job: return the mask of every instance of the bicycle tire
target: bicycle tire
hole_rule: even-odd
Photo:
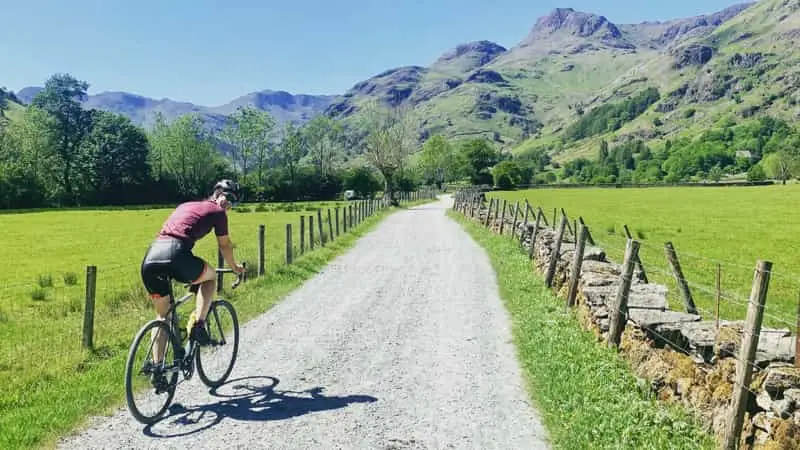
[[[215,332],[220,332],[219,316],[218,311],[225,308],[230,314],[232,322],[231,330],[223,330],[222,334],[228,334],[232,332],[232,338],[225,336],[226,345],[230,345],[232,340],[233,352],[222,376],[213,381],[202,365],[202,353],[213,346],[208,346],[200,347],[196,354],[196,366],[198,374],[203,383],[209,387],[219,387],[226,381],[233,369],[238,354],[239,338],[239,326],[238,317],[235,309],[232,304],[224,300],[218,300],[213,302],[209,309],[206,319],[209,334],[213,341]]]
[[[142,327],[136,335],[130,347],[126,363],[125,378],[125,384],[126,400],[128,409],[135,419],[141,423],[149,425],[154,423],[160,419],[171,403],[174,397],[177,385],[178,370],[172,373],[172,378],[169,382],[169,386],[164,404],[158,410],[158,412],[150,416],[143,414],[137,406],[135,399],[136,392],[134,392],[133,383],[133,366],[139,345],[145,337],[149,337],[149,333],[152,329],[159,328],[167,334],[168,340],[168,345],[172,345],[172,353],[173,359],[178,355],[181,349],[176,339],[167,322],[160,320],[151,320]],[[150,345],[149,338],[145,344]],[[180,364],[180,361],[175,361],[174,364]],[[165,357],[168,352],[165,351]]]

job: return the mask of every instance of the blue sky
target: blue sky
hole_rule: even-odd
[[[537,18],[560,6],[601,14],[618,24],[669,19],[713,12],[732,5],[740,0],[678,0],[651,2],[632,0],[430,0],[336,1],[308,0],[269,1],[245,0],[135,0],[12,0],[3,4],[0,46],[0,85],[16,91],[28,85],[41,85],[54,72],[67,72],[90,83],[90,94],[110,90],[122,90],[156,98],[164,97],[206,105],[220,105],[249,92],[265,89],[285,90],[294,93],[341,94],[355,83],[387,69],[403,65],[429,65],[443,52],[463,42],[486,39],[510,48],[524,38]]]

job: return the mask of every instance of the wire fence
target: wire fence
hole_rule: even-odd
[[[768,368],[793,366],[800,381],[800,364],[798,339],[800,278],[789,272],[775,270],[769,261],[755,261],[751,264],[714,259],[676,249],[671,242],[658,245],[633,235],[626,225],[621,229],[594,229],[580,217],[569,218],[564,209],[548,211],[530,204],[491,198],[487,204],[485,195],[479,188],[456,191],[454,209],[495,232],[517,239],[549,286],[566,295],[566,305],[572,307],[581,300],[593,323],[612,347],[631,346],[632,336],[641,335],[652,356],[663,350],[683,355],[693,362],[685,371],[697,376],[707,395],[690,400],[703,409],[722,408],[725,421],[712,421],[726,448],[732,448],[749,438],[742,435],[746,415],[751,419],[765,410],[785,408],[778,416],[791,421],[792,410],[781,403],[783,391],[800,386],[765,387]],[[627,324],[628,340],[624,345],[622,336]],[[729,392],[720,398],[720,392]]]
[[[103,249],[112,262],[88,261],[82,266],[65,265],[54,259],[41,262],[26,274],[12,267],[6,273],[7,281],[0,285],[0,339],[5,343],[0,348],[0,378],[7,381],[0,390],[0,401],[7,396],[13,399],[47,378],[45,374],[68,370],[85,370],[88,366],[127,351],[134,328],[155,316],[151,304],[140,278],[140,259],[132,260],[128,251],[121,256],[115,254],[115,247]],[[245,281],[272,274],[360,227],[364,220],[390,206],[379,199],[326,203],[313,202],[300,206],[279,208],[259,214],[254,211],[232,211],[230,220],[236,261],[247,263]],[[213,238],[197,242],[194,253],[214,265],[225,267]],[[430,190],[397,193],[401,205],[435,199],[437,192]],[[219,274],[217,288],[224,296],[230,293],[231,274]],[[285,229],[292,227],[291,244],[287,247]],[[183,284],[172,282],[175,295],[180,295]],[[301,220],[307,223],[301,239]],[[140,252],[144,257],[145,242]],[[87,254],[98,254],[87,249]]]

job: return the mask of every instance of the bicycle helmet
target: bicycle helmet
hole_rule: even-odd
[[[239,184],[231,180],[227,179],[224,179],[217,182],[214,187],[214,193],[217,194],[221,193],[225,195],[228,200],[235,205],[239,203],[240,199],[240,189]]]

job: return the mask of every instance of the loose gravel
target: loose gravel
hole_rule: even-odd
[[[135,421],[124,407],[108,417],[93,417],[85,428],[58,442],[62,448],[239,448],[302,449],[306,448],[411,449],[547,449],[545,430],[526,393],[511,336],[509,318],[500,299],[494,273],[485,252],[444,213],[453,198],[447,197],[435,203],[416,207],[388,216],[374,231],[361,238],[355,246],[267,312],[241,327],[240,353],[228,383],[212,392],[196,377],[179,386],[169,415],[149,428]]]

